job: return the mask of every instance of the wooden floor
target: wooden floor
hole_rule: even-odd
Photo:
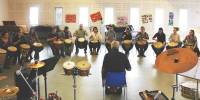
[[[91,75],[87,77],[77,77],[77,100],[103,100],[103,91],[101,77],[101,69],[104,56],[107,51],[104,45],[102,45],[98,56],[92,56],[87,53],[87,55],[84,55],[83,50],[80,50],[79,55],[74,55],[74,51],[71,58],[69,57],[61,58],[57,64],[54,70],[52,71],[47,74],[48,80],[48,92],[53,92],[58,91],[58,93],[63,99],[61,100],[73,100],[73,80],[71,76],[64,76],[63,73],[64,73],[62,64],[66,61],[71,60],[75,62],[76,62],[87,59],[91,64],[92,66],[90,71]],[[151,46],[149,46],[147,51],[146,54],[147,57],[143,58],[139,58],[137,57],[137,53],[135,47],[130,51],[129,60],[131,64],[132,68],[132,71],[128,72],[127,73],[127,100],[141,100],[141,99],[138,93],[141,91],[148,90],[160,90],[166,94],[170,99],[172,95],[172,90],[171,86],[175,83],[175,75],[166,74],[158,71],[154,68],[155,56],[155,55],[152,50]],[[9,79],[0,82],[0,87],[4,87],[7,85],[11,86],[15,84],[13,79],[14,73],[17,68],[13,66],[13,68],[12,69],[6,70],[2,73],[0,75],[8,75]],[[52,55],[51,49],[47,47],[40,54],[42,59],[41,60],[51,57]],[[123,95],[119,96],[115,95],[111,95],[109,96],[105,96],[105,100],[124,100],[124,99]],[[44,85],[43,76],[40,77],[41,96],[45,97],[44,96]],[[181,96],[179,91],[176,95],[176,100],[188,100]],[[179,83],[184,82],[182,81],[189,80],[182,77],[179,78]],[[120,47],[120,51],[122,51],[123,53],[123,51]]]

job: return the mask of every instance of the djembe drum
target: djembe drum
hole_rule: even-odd
[[[6,55],[7,51],[3,49],[0,48],[0,65],[4,65],[6,59]]]
[[[156,49],[161,49],[164,45],[164,43],[160,42],[154,42],[153,45]]]
[[[63,68],[66,76],[67,75],[73,75],[73,70],[75,67],[75,63],[71,61],[67,61],[63,63]]]
[[[79,75],[82,76],[88,76],[90,71],[91,65],[87,62],[89,61],[79,61],[76,65],[76,66],[78,70]]]
[[[84,48],[85,46],[85,40],[86,42],[85,38],[78,38],[78,44],[79,48]]]

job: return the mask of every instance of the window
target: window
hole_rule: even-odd
[[[62,25],[63,19],[63,8],[61,7],[56,7],[55,10],[55,24],[58,25]]]
[[[39,7],[30,7],[30,11],[29,15],[30,25],[32,26],[34,26],[38,25],[39,21],[38,23],[39,17]]]
[[[179,12],[179,26],[180,30],[184,32],[187,31],[188,19],[188,13],[187,9],[180,9]]]
[[[83,24],[83,26],[88,27],[89,17],[88,7],[80,7],[79,10],[79,24]]]
[[[154,28],[154,32],[157,32],[159,27],[163,27],[164,25],[164,10],[161,8],[156,8],[155,11],[155,19]]]
[[[104,19],[104,23],[105,25],[110,24],[114,24],[114,9],[109,7],[107,8],[105,8],[105,10],[104,15],[105,13]]]
[[[139,8],[131,8],[130,11],[130,25],[132,25],[134,29],[134,30],[138,31],[139,29]]]

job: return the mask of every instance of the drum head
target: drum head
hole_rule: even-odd
[[[42,43],[41,43],[36,42],[32,44],[36,47],[42,47],[43,46]]]
[[[72,40],[70,39],[65,39],[64,42],[68,44],[71,44],[72,42]]]
[[[67,61],[63,63],[63,68],[67,69],[71,69],[75,67],[75,63],[71,61]]]
[[[197,86],[198,85],[194,82],[190,81],[186,82],[185,82],[181,84],[182,87],[186,87],[191,89],[195,89]]]
[[[14,87],[9,87],[0,89],[0,97],[8,97],[16,95],[18,93],[19,89],[20,88],[16,87],[12,86]]]
[[[7,51],[3,49],[0,48],[0,53],[3,54],[7,53]]]
[[[12,52],[16,52],[17,50],[17,48],[13,46],[10,46],[9,48],[8,46],[8,50]]]
[[[91,41],[91,43],[98,43],[98,41]]]
[[[178,43],[174,42],[169,42],[168,45],[173,47],[178,46]]]
[[[157,48],[161,48],[163,45],[163,43],[161,42],[155,42],[153,45]]]
[[[91,66],[88,62],[89,61],[79,61],[77,64],[77,68],[81,70],[89,70]]]
[[[23,49],[30,49],[30,45],[26,44],[22,44],[19,46]]]
[[[64,43],[60,40],[57,40],[52,42],[55,44],[60,44]]]
[[[124,40],[123,43],[126,44],[131,44],[132,42],[132,40]]]
[[[84,42],[86,40],[83,38],[78,38],[79,43],[80,42]]]

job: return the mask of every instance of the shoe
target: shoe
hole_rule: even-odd
[[[137,55],[137,57],[141,57],[141,55]]]
[[[142,57],[146,57],[143,53]]]

